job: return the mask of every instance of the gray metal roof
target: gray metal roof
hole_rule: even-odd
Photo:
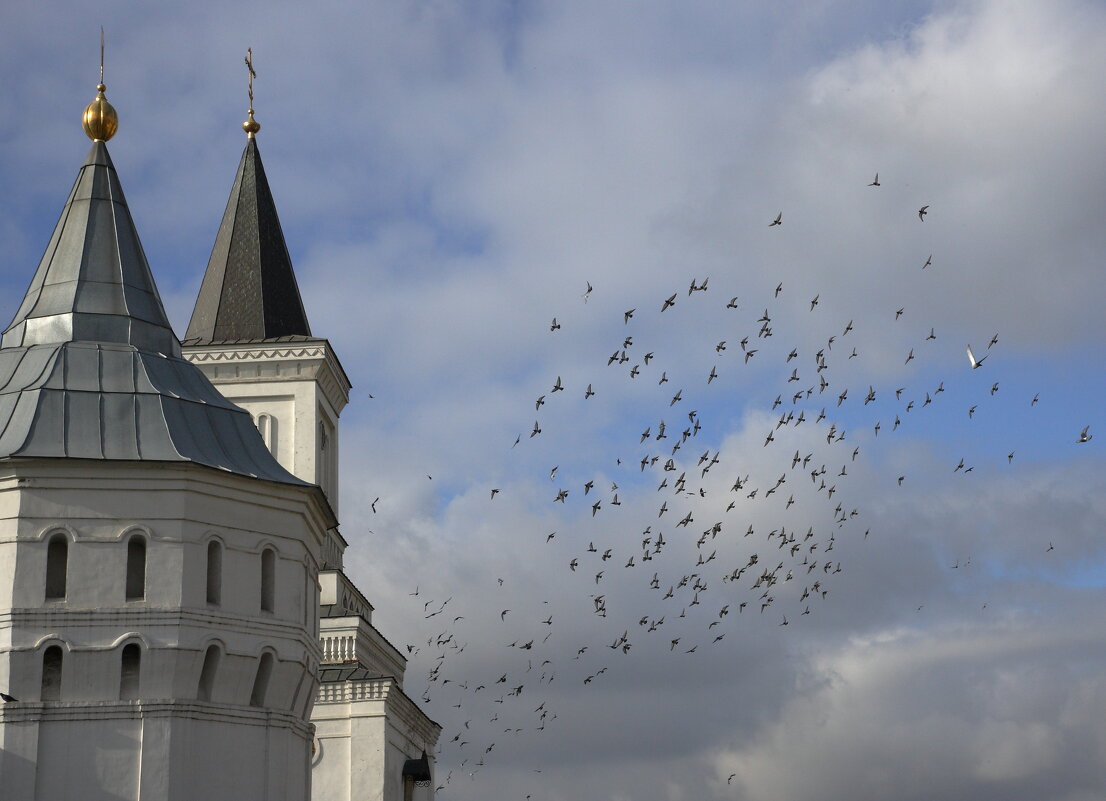
[[[310,336],[310,330],[275,206],[255,139],[249,138],[243,153],[185,338],[189,344],[235,341],[260,341],[293,335]]]
[[[282,468],[265,446],[248,413],[224,399],[197,367],[180,358],[180,346],[167,320],[105,143],[95,142],[83,166],[25,298],[0,344],[0,458],[23,456],[194,462],[242,475],[297,485],[305,484]]]
[[[168,321],[105,143],[94,141],[23,301],[2,339],[2,347],[80,340],[125,343],[163,354],[180,356],[180,347]]]

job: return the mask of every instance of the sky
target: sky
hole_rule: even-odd
[[[314,334],[330,338],[355,388],[341,422],[341,513],[347,571],[375,605],[375,625],[410,658],[404,687],[443,728],[434,773],[440,799],[783,800],[980,799],[1078,801],[1106,798],[1106,477],[1104,230],[1106,7],[1097,2],[589,2],[127,3],[10,2],[5,9],[3,76],[0,314],[14,314],[88,146],[78,120],[98,81],[98,26],[107,30],[105,82],[121,123],[110,149],[171,321],[183,336],[244,142],[246,47],[254,48],[257,137]]]

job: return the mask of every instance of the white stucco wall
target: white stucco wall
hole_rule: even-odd
[[[0,687],[19,701],[0,705],[0,799],[260,799],[303,801],[309,791],[310,723],[319,653],[317,638],[317,576],[321,549],[335,521],[317,490],[254,480],[191,464],[40,460],[11,460],[0,465]],[[49,541],[58,532],[67,542],[65,597],[47,600],[45,588]],[[127,540],[137,533],[147,541],[143,597],[126,599]],[[60,699],[41,702],[45,651],[54,645],[62,650]],[[120,700],[123,647],[138,644],[140,660],[135,700]],[[222,543],[221,596],[217,604],[207,602],[207,544],[214,538]],[[222,653],[209,701],[199,699],[199,680],[207,647],[214,643]],[[261,553],[270,548],[274,554],[273,610],[261,610]],[[260,662],[267,652],[274,666],[261,704],[251,705]]]

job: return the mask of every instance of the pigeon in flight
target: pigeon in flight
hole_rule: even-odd
[[[924,205],[919,209],[918,214],[920,220],[924,221],[925,216],[929,207],[928,205]]]
[[[978,369],[982,364],[982,362],[987,358],[986,354],[982,359],[977,360],[969,343],[967,347],[967,354],[972,369]]]
[[[867,185],[869,186],[873,186],[877,187],[881,186],[879,179],[878,172],[877,172],[872,182]]]
[[[774,221],[769,224],[769,227],[777,226],[782,225],[782,210],[777,216]]]

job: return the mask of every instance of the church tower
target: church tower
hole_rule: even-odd
[[[339,416],[349,400],[350,383],[329,341],[312,335],[258,147],[259,127],[252,106],[252,65],[250,57],[251,104],[245,124],[246,142],[183,344],[185,358],[201,370],[221,394],[249,413],[269,450],[282,466],[301,480],[319,486],[336,512],[338,505],[338,468]],[[343,555],[348,544],[335,526],[327,532],[318,577],[320,670],[312,720],[316,727],[312,766],[312,801],[422,801],[433,798],[430,761],[441,729],[402,690],[406,659],[372,624],[373,606],[343,572]]]
[[[0,341],[0,712],[0,797],[22,801],[77,798],[93,801],[239,801],[302,801],[310,795],[311,715],[318,677],[318,575],[337,532],[333,508],[305,465],[289,471],[271,452],[247,412],[227,400],[195,365],[186,360],[168,322],[106,144],[118,125],[101,83],[83,118],[92,144],[22,303]]]

